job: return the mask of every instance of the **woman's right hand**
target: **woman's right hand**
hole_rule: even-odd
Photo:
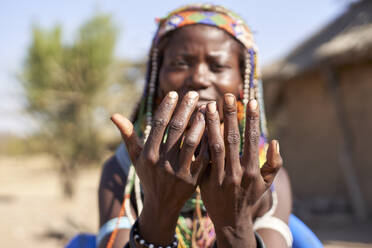
[[[163,100],[160,106],[158,107],[153,119],[152,129],[146,142],[143,146],[134,131],[132,123],[124,117],[118,114],[112,115],[112,120],[120,131],[125,142],[130,156],[142,184],[145,196],[143,210],[139,217],[139,225],[140,233],[146,241],[159,245],[165,245],[170,243],[173,239],[175,228],[180,211],[184,204],[191,196],[195,191],[201,170],[204,164],[201,156],[192,161],[194,153],[203,135],[205,127],[204,108],[199,109],[186,134],[184,136],[185,130],[196,107],[198,100],[198,96],[197,92],[193,91],[188,92],[175,111],[178,100],[177,92],[171,91]],[[163,142],[164,136],[168,127],[167,140]],[[203,151],[199,154],[205,154]]]

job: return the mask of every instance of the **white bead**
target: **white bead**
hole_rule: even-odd
[[[142,245],[145,243],[145,240],[142,239],[138,242]]]
[[[154,248],[154,245],[153,244],[149,244],[148,248],[149,247],[150,248]]]

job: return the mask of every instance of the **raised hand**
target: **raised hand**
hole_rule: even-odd
[[[191,196],[195,191],[200,173],[202,169],[202,165],[208,163],[202,162],[202,157],[197,157],[193,162],[193,157],[196,149],[200,142],[205,129],[204,107],[200,107],[186,133],[185,130],[197,105],[198,99],[198,94],[194,91],[190,91],[183,99],[175,111],[178,100],[178,96],[176,92],[169,92],[155,112],[152,128],[148,138],[143,148],[133,130],[133,126],[131,122],[122,116],[117,114],[113,115],[112,120],[120,130],[137,173],[141,181],[145,195],[144,202],[144,207],[139,219],[139,226],[141,234],[147,241],[161,245],[168,244],[172,241],[177,220],[180,211],[184,204]],[[163,140],[166,130],[168,130],[165,143]]]
[[[236,100],[234,95],[230,94],[225,94],[223,111],[224,123],[224,134],[221,134],[220,121],[215,102],[207,105],[206,117],[208,140],[211,159],[211,163],[204,174],[200,184],[202,197],[207,211],[215,226],[217,237],[218,247],[255,247],[255,241],[253,231],[253,208],[270,186],[277,172],[282,165],[282,160],[280,155],[277,141],[271,141],[267,153],[267,161],[260,170],[259,163],[259,142],[260,138],[259,119],[259,112],[258,105],[256,100],[251,100],[247,109],[244,150],[241,159],[239,155],[240,138],[238,126]]]

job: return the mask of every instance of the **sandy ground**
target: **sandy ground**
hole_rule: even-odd
[[[96,232],[98,226],[97,203],[97,188],[100,169],[89,169],[80,174],[76,197],[72,200],[62,199],[57,175],[53,169],[54,162],[46,156],[35,156],[33,157],[21,157],[13,158],[0,156],[0,247],[35,247],[46,248],[63,247],[69,238],[79,232]],[[339,222],[320,219],[314,225],[314,229],[325,244],[327,248],[336,248],[350,247],[357,248],[372,247],[372,223],[357,224],[347,220]]]

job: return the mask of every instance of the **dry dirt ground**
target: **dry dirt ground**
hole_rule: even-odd
[[[58,178],[53,168],[55,162],[46,156],[34,156],[32,157],[0,157],[0,247],[33,247],[46,248],[63,247],[69,238],[79,232],[95,232],[98,227],[97,204],[97,188],[100,169],[88,169],[81,173],[77,187],[77,194],[73,200],[66,200],[61,197]],[[340,223],[318,220],[315,229],[327,248],[334,248],[351,247],[355,248],[372,247],[372,223],[367,223],[362,225],[344,221]]]

